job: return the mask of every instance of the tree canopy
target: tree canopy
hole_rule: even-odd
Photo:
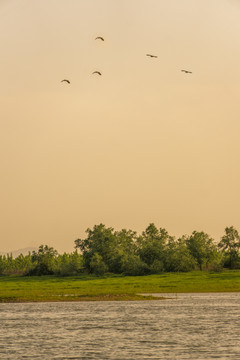
[[[110,227],[100,224],[86,230],[86,237],[74,240],[75,250],[69,254],[58,254],[57,250],[47,245],[40,245],[38,251],[34,251],[25,256],[21,255],[14,259],[10,253],[6,256],[0,256],[0,274],[41,275],[49,275],[53,274],[61,276],[76,275],[85,272],[100,275],[111,273],[127,275],[136,275],[157,274],[165,272],[185,272],[195,270],[211,270],[218,271],[224,268],[235,269],[240,268],[240,237],[237,230],[233,226],[225,228],[225,232],[218,244],[205,232],[193,231],[191,235],[184,235],[179,238],[170,235],[165,228],[158,228],[151,222],[141,234],[131,230],[124,229],[117,231]]]

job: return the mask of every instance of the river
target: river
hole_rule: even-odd
[[[193,360],[198,359],[240,359],[240,293],[211,293],[207,294],[169,294],[169,299],[161,301],[77,302],[42,303],[14,303],[0,304],[0,360],[41,359],[41,360],[64,359],[130,360],[189,359]]]

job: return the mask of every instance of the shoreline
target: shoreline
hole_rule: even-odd
[[[174,300],[180,297],[190,295],[219,294],[233,294],[240,293],[240,289],[239,291],[206,291],[202,292],[198,291],[194,292],[157,293],[147,293],[131,295],[127,294],[115,294],[117,295],[109,294],[101,295],[97,296],[79,295],[74,295],[76,296],[64,294],[63,296],[59,295],[53,295],[49,297],[40,298],[34,299],[29,298],[29,299],[18,298],[14,297],[10,298],[0,298],[0,304],[19,303],[42,303],[73,302],[95,302],[99,301],[103,302],[124,301],[153,301]]]
[[[150,295],[146,294],[133,296],[111,296],[113,295],[97,296],[93,297],[89,296],[76,296],[75,299],[71,297],[72,298],[63,297],[56,299],[47,298],[43,299],[23,299],[19,298],[19,299],[14,298],[10,299],[4,298],[6,299],[0,299],[0,304],[13,304],[36,303],[60,303],[64,302],[68,303],[73,302],[112,302],[123,301],[127,302],[136,301],[155,301],[174,300],[178,299],[178,296],[181,297],[181,295],[206,294],[213,294],[240,293],[240,291],[231,292],[229,291],[223,291],[221,292],[200,292],[178,293],[166,294],[167,296],[164,296],[165,294],[161,294],[162,296],[156,293],[156,296],[154,293]]]
[[[156,301],[166,299],[181,293],[203,293],[240,292],[240,270],[233,270],[219,273],[202,272],[198,271],[187,273],[166,273],[157,275],[137,276],[116,276],[109,274],[103,277],[99,277],[83,274],[72,277],[63,277],[49,276],[35,277],[13,276],[0,276],[0,303],[40,302],[99,301],[135,301],[152,300]]]
[[[49,297],[50,298],[38,299],[27,299],[15,298],[13,297],[12,299],[8,298],[0,298],[0,304],[13,303],[45,303],[50,302],[48,303],[67,302],[94,302],[99,301],[103,302],[112,301],[110,302],[117,301],[158,301],[170,299],[170,297],[161,296],[147,295],[140,295],[142,294],[130,296],[123,294],[115,295],[105,294],[107,295],[97,296],[76,296],[74,297],[70,296],[66,296],[52,299]]]

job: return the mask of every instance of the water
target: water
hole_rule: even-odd
[[[189,359],[240,359],[240,293],[222,293],[220,294],[192,294],[170,295],[172,299],[161,301],[123,302],[97,302],[0,304],[0,360],[37,359],[45,360],[58,359],[92,359],[105,360],[112,359],[116,360]]]

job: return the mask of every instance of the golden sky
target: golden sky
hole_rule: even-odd
[[[240,143],[239,139],[240,129],[240,2],[236,0],[11,0],[0,0],[0,158],[1,174],[0,178],[1,204],[0,251],[9,251],[27,246],[47,244],[61,251],[73,251],[74,239],[84,236],[86,229],[101,222],[118,230],[128,228],[141,232],[153,221],[157,227],[165,227],[171,235],[189,234],[194,230],[207,232],[218,241],[226,226],[240,227],[239,209],[240,197]],[[105,41],[95,41],[96,36],[103,36]],[[183,74],[182,69],[191,70],[193,74]],[[92,75],[95,70],[101,71],[102,76]],[[69,79],[71,84],[61,83],[61,79]],[[155,58],[146,57],[148,53],[159,56]]]

